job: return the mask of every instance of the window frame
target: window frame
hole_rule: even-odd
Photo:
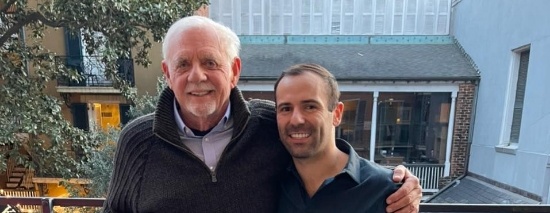
[[[513,49],[512,52],[510,67],[508,75],[508,85],[506,93],[505,103],[505,107],[503,113],[503,123],[500,136],[499,144],[494,148],[497,152],[515,155],[519,144],[521,132],[521,124],[524,119],[519,119],[519,128],[518,141],[511,141],[511,136],[514,119],[514,112],[518,87],[518,80],[521,66],[520,65],[521,57],[522,53],[529,51],[530,53],[531,46],[529,44]],[[527,82],[529,66],[528,67],[529,61],[527,63],[526,74],[525,83],[524,81],[525,88],[523,88],[523,95],[521,114],[523,114],[524,107],[523,103],[525,103],[525,97],[527,86]]]

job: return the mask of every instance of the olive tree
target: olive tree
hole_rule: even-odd
[[[110,179],[112,174],[114,153],[116,148],[116,141],[118,141],[119,129],[111,128],[107,131],[95,131],[90,136],[101,142],[99,146],[94,147],[90,153],[87,161],[80,165],[82,168],[83,174],[91,180],[91,184],[85,187],[89,190],[86,195],[89,197],[102,197],[106,196]],[[133,119],[154,112],[160,94],[167,84],[162,77],[157,79],[157,94],[146,94],[136,97],[133,104],[128,112],[131,119]],[[79,196],[80,192],[77,189],[72,191],[72,196]]]
[[[153,42],[159,42],[172,22],[184,16],[191,15],[198,7],[209,2],[198,0],[21,0],[0,0],[0,159],[11,159],[17,164],[32,168],[41,176],[76,177],[84,175],[81,169],[91,169],[83,165],[92,157],[92,153],[104,145],[105,141],[95,133],[73,127],[62,114],[63,99],[46,91],[59,79],[69,79],[73,81],[82,81],[83,77],[75,70],[58,61],[57,53],[44,46],[48,41],[47,30],[64,30],[72,35],[80,33],[87,53],[100,55],[98,60],[105,65],[105,74],[128,100],[135,100],[136,96],[130,85],[116,74],[118,58],[132,59],[136,65],[148,66],[151,62],[148,56]],[[82,157],[73,157],[71,150],[81,150]],[[4,171],[7,166],[7,160],[1,160],[0,171]],[[99,39],[97,33],[103,35]]]

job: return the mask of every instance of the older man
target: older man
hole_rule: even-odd
[[[237,87],[241,66],[239,55],[240,43],[238,37],[228,28],[204,17],[192,16],[181,19],[172,25],[164,38],[162,70],[169,86],[161,93],[155,113],[138,118],[125,126],[120,136],[115,157],[114,170],[104,211],[109,212],[275,212],[277,207],[279,177],[291,159],[279,140],[275,117],[274,105],[271,101],[261,100],[245,101]],[[394,195],[390,208],[416,211],[421,193],[417,178],[411,175],[403,166],[395,175],[399,182],[405,176],[405,186]]]

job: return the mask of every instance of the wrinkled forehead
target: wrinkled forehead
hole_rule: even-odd
[[[209,46],[213,47],[223,53],[225,50],[221,40],[217,33],[213,28],[203,27],[193,27],[189,28],[183,29],[175,33],[169,38],[166,52],[168,56],[175,51],[173,50],[178,50],[182,48],[186,48],[189,46],[193,46],[197,45],[202,46]]]

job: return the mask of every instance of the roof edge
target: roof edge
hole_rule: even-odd
[[[453,36],[447,35],[239,35],[239,39],[242,44],[290,44],[288,45],[297,44],[452,44],[455,42]]]
[[[478,76],[459,76],[455,77],[367,77],[369,78],[361,77],[344,77],[342,78],[336,77],[336,81],[355,81],[353,82],[362,81],[477,81],[481,78]],[[242,76],[241,74],[240,79],[243,80],[266,80],[264,81],[277,80],[279,77],[271,76]]]
[[[435,198],[439,195],[444,192],[448,189],[456,185],[459,181],[467,176],[467,174],[464,174],[455,179],[447,185],[437,192],[429,197],[429,198],[423,201],[423,203],[429,203]]]

